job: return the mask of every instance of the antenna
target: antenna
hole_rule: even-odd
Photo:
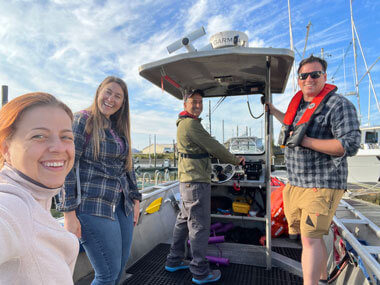
[[[189,52],[193,52],[196,51],[196,50],[192,44],[192,42],[206,34],[204,29],[203,26],[202,27],[192,32],[186,36],[174,42],[167,47],[167,49],[169,53],[170,54],[179,49],[183,47],[185,47]]]

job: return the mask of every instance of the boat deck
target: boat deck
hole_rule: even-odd
[[[127,277],[122,284],[147,284],[157,285],[172,284],[181,284],[188,285],[192,284],[192,274],[187,270],[171,273],[165,271],[164,266],[170,245],[162,242],[126,270]],[[222,276],[221,280],[215,283],[216,284],[284,284],[302,284],[302,278],[278,267],[272,267],[271,271],[264,268],[255,266],[232,263],[228,266],[221,266]],[[301,247],[298,243],[284,239],[279,238],[277,239],[272,239],[272,250],[275,252],[299,262],[301,254]],[[353,198],[344,198],[344,200],[377,225],[380,226],[380,206],[368,202]],[[77,285],[84,284],[90,284],[94,274],[90,274],[76,283]],[[237,255],[241,255],[241,251],[236,253]],[[217,268],[214,264],[212,268]]]
[[[172,284],[180,285],[193,284],[191,280],[192,276],[189,270],[183,270],[171,273],[166,271],[164,268],[166,257],[169,251],[170,245],[162,243],[158,245],[127,270],[127,279],[123,284],[150,285],[168,285]],[[286,285],[295,284],[303,284],[302,278],[292,274],[279,268],[274,267],[270,270],[266,270],[265,268],[248,265],[229,264],[231,265],[221,267],[222,275],[221,280],[212,284],[237,284],[242,285],[261,284]],[[290,257],[300,260],[301,252],[299,248],[276,248],[272,249],[282,254],[286,254]],[[215,265],[212,265],[213,270],[217,268]]]

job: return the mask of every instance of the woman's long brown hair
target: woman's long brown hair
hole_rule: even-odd
[[[116,121],[116,130],[118,134],[126,137],[128,144],[128,154],[127,159],[125,165],[126,170],[131,171],[132,169],[132,154],[130,130],[130,121],[129,102],[128,91],[126,83],[122,79],[113,76],[109,76],[103,80],[97,89],[93,104],[87,109],[91,113],[86,123],[85,130],[87,134],[91,134],[91,138],[93,142],[94,152],[95,158],[98,158],[100,146],[100,140],[104,135],[104,128],[108,126],[108,122],[105,116],[100,112],[99,107],[97,102],[100,93],[104,87],[106,85],[113,82],[118,83],[124,93],[124,97],[122,105],[118,111],[110,117],[112,120]]]

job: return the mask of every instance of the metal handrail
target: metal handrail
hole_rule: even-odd
[[[151,180],[151,176],[150,173],[146,172],[144,172],[143,175],[142,180],[142,184],[141,188],[144,189],[145,181],[145,177],[147,174],[149,178],[148,182],[149,184]]]
[[[348,209],[358,218],[367,222],[368,226],[373,230],[376,235],[376,236],[380,238],[380,227],[378,226],[369,219],[366,217],[364,215],[349,204],[343,200],[341,201],[341,205],[342,205]]]
[[[164,176],[164,180],[166,181],[170,181],[170,174],[168,169],[165,169]]]
[[[157,190],[147,193],[142,193],[142,199],[143,201],[149,199],[149,198],[166,191],[169,189],[177,187],[179,184],[179,182],[177,181],[170,181],[172,182],[168,182],[167,185],[161,187],[159,186],[155,186],[149,187],[151,191],[153,189],[157,189]],[[140,193],[142,192],[141,190]],[[163,185],[162,183],[161,185]]]
[[[156,170],[155,175],[155,185],[158,185],[159,178],[160,178],[160,182],[162,182],[162,176],[161,172]]]
[[[155,190],[165,188],[165,187],[170,185],[178,181],[169,181],[158,185],[149,186],[149,187],[142,189],[139,190],[140,193],[143,194],[151,192]]]
[[[372,256],[365,246],[362,245],[355,236],[351,233],[340,219],[334,216],[333,221],[340,231],[342,236],[353,248],[362,259],[365,266],[368,271],[369,268],[371,272],[380,280],[380,264],[378,260]],[[339,205],[345,207],[353,213],[359,220],[357,221],[363,221],[368,225],[370,229],[374,231],[377,236],[379,236],[380,228],[375,224],[346,202],[342,200]],[[373,281],[373,277],[371,274],[370,277]]]

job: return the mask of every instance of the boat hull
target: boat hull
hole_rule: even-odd
[[[375,152],[370,153],[363,150],[359,150],[358,154],[352,157],[348,157],[348,183],[375,183],[379,182],[380,172],[380,150],[376,148]]]

